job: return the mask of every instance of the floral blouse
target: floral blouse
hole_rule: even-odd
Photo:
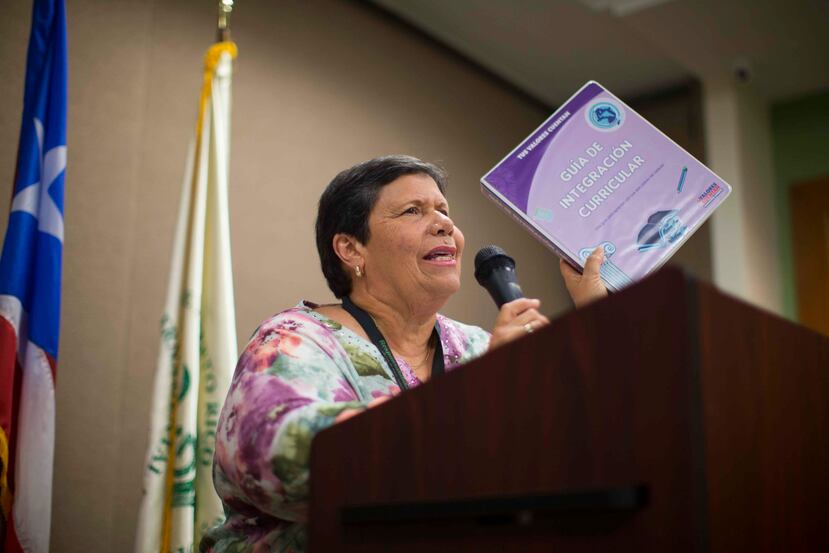
[[[390,369],[376,347],[347,328],[313,310],[317,305],[302,301],[297,307],[283,311],[265,322],[258,328],[239,359],[218,424],[213,469],[214,485],[224,505],[226,520],[206,533],[199,547],[202,552],[221,553],[305,552],[308,509],[310,445],[317,432],[333,424],[337,415],[348,408],[363,408],[372,399],[399,391]],[[447,370],[483,354],[488,347],[489,334],[480,328],[463,324],[438,314],[437,321]],[[403,374],[412,387],[421,383],[404,360],[397,359]]]

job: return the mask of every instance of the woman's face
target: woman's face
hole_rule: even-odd
[[[414,302],[425,293],[427,297],[446,300],[460,288],[461,255],[465,244],[463,235],[450,218],[448,203],[433,179],[425,174],[404,175],[382,188],[369,218],[370,235],[363,252],[365,261],[366,285],[378,291],[378,287],[390,287],[389,291]]]

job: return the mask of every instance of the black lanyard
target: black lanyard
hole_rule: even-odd
[[[342,298],[342,307],[356,319],[388,364],[400,388],[404,390],[409,388],[400,368],[385,339],[371,316],[365,310],[355,305],[347,296]],[[436,322],[432,337],[436,345],[433,359],[431,376],[435,377],[443,373],[445,368],[444,364],[443,351],[437,322]]]

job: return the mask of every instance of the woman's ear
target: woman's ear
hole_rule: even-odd
[[[332,240],[332,246],[334,251],[343,263],[352,269],[359,266],[362,269],[365,263],[362,251],[363,251],[362,245],[353,236],[343,233],[336,233]]]

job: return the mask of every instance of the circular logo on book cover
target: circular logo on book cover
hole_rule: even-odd
[[[613,131],[619,128],[622,124],[624,120],[624,113],[619,105],[609,100],[601,100],[590,105],[586,111],[586,117],[589,124],[596,129],[605,132]]]

